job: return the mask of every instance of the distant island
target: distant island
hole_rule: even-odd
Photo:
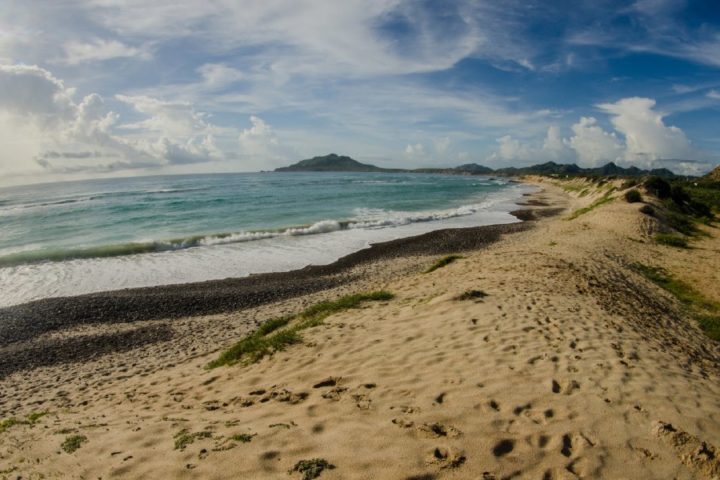
[[[665,168],[646,170],[632,166],[627,168],[621,167],[612,162],[596,168],[582,168],[575,164],[559,164],[552,161],[527,167],[510,167],[495,169],[474,163],[469,163],[455,167],[441,168],[389,169],[359,162],[348,156],[333,153],[323,156],[318,156],[298,162],[292,165],[275,169],[275,172],[366,172],[389,173],[427,173],[465,175],[491,175],[506,176],[535,174],[550,175],[593,175],[606,176],[610,175],[625,176],[636,176],[651,175],[670,178],[676,176],[673,172]]]

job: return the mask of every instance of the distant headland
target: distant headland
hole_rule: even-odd
[[[632,166],[627,168],[621,167],[612,162],[596,168],[582,168],[575,164],[559,164],[552,161],[527,167],[510,167],[495,169],[474,163],[469,163],[455,167],[441,168],[389,169],[359,162],[348,156],[333,153],[323,156],[318,156],[298,162],[292,165],[275,169],[276,172],[367,172],[390,173],[431,173],[465,175],[491,175],[506,176],[535,174],[548,175],[593,175],[606,176],[610,175],[625,176],[636,176],[651,175],[663,177],[675,177],[674,171],[664,168],[646,170]]]

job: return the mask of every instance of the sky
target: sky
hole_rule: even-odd
[[[561,1],[537,0],[413,1],[395,0],[151,0],[0,0],[0,185],[97,177],[268,170],[330,151],[384,167],[454,166],[472,162],[494,167],[529,165],[549,161],[595,166],[610,162],[647,168],[666,167],[683,174],[703,174],[720,161],[720,3],[716,0]]]

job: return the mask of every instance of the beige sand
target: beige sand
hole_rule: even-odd
[[[675,300],[629,268],[634,261],[665,267],[715,300],[720,300],[720,240],[715,229],[691,250],[672,249],[647,241],[654,221],[638,212],[639,205],[617,200],[570,221],[563,216],[540,220],[533,230],[516,234],[430,274],[412,273],[372,286],[396,293],[396,299],[331,316],[324,325],[303,332],[305,342],[253,365],[203,369],[216,355],[205,355],[169,365],[166,357],[150,358],[125,354],[125,364],[100,379],[96,362],[17,374],[4,381],[15,386],[17,417],[37,410],[51,411],[32,425],[15,425],[0,434],[0,469],[9,478],[302,478],[289,470],[300,460],[323,458],[336,467],[319,475],[323,479],[531,478],[686,479],[720,478],[720,465],[712,450],[720,444],[720,347],[704,336]],[[592,202],[595,197],[570,197],[559,188],[545,183],[536,200],[567,207],[568,212]],[[88,438],[74,454],[61,451],[61,442],[75,433]],[[488,293],[483,300],[460,300],[456,297],[472,289]],[[178,433],[197,434],[182,450],[174,448]],[[210,327],[241,322],[247,311],[220,323],[200,319]],[[218,331],[218,349],[232,342],[228,335]],[[248,443],[229,439],[242,433],[254,435]],[[273,316],[269,306],[260,317]]]

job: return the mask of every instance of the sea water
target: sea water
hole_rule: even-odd
[[[248,173],[105,179],[4,188],[0,190],[0,307],[42,298],[134,287],[193,282],[300,268],[310,264],[326,264],[374,243],[441,229],[513,222],[517,219],[508,213],[528,187],[499,178],[426,174],[354,173]]]

